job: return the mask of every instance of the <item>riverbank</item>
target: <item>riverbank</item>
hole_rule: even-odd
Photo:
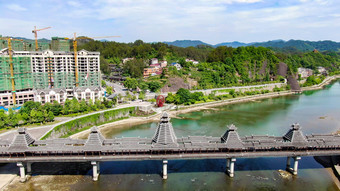
[[[160,117],[161,117],[161,113],[158,113],[151,116],[143,117],[130,117],[130,118],[117,121],[110,123],[104,124],[96,127],[102,132],[103,135],[104,133],[110,129],[115,128],[124,128],[124,127],[137,125],[152,122],[158,122]],[[88,136],[90,132],[90,129],[88,129],[81,132],[72,135],[68,138],[79,139],[86,139]]]
[[[253,101],[284,96],[295,94],[295,92],[289,91],[284,91],[280,92],[276,92],[242,97],[223,100],[203,103],[186,106],[173,106],[178,108],[168,111],[170,117],[175,118],[180,114],[188,113],[198,111],[211,109],[215,107],[231,104],[243,103]],[[158,122],[160,115],[161,114],[157,114],[149,117],[133,117],[99,126],[98,127],[103,133],[109,129],[115,128],[119,128],[136,125],[152,122]],[[326,85],[330,84],[333,81],[340,78],[340,75],[335,76],[327,77],[321,84],[310,87],[302,88],[302,91],[305,91],[321,89]],[[86,139],[91,130],[86,130],[73,135],[69,138],[78,138]]]

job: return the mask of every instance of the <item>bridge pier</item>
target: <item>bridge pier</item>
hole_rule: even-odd
[[[19,167],[20,175],[20,182],[25,182],[26,180],[25,168],[23,163],[21,162],[17,162],[17,166]]]
[[[167,178],[167,168],[168,160],[164,159],[163,160],[163,173],[162,171],[163,176],[163,180],[166,180]]]
[[[226,165],[227,169],[226,171],[227,173],[231,178],[234,177],[234,165],[236,161],[236,158],[227,158],[227,167]]]
[[[298,161],[302,158],[299,156],[295,156],[297,157],[293,157],[294,161],[294,163],[293,168],[290,168],[290,164],[291,166],[290,161],[291,157],[287,157],[287,168],[286,170],[290,172],[294,175],[297,175],[298,171]]]
[[[97,181],[100,173],[100,167],[99,162],[95,161],[91,161],[91,165],[93,166],[93,181]]]

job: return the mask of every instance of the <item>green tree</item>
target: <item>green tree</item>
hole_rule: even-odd
[[[7,126],[8,120],[8,115],[6,114],[4,110],[0,110],[0,128],[5,128]]]
[[[30,121],[30,115],[26,113],[22,113],[24,114],[21,114],[21,117],[24,122],[25,123],[29,123]],[[0,120],[1,120],[1,119],[0,118]]]
[[[124,86],[129,89],[136,89],[138,85],[138,83],[137,79],[133,78],[129,78],[128,76],[124,82]]]
[[[174,103],[175,101],[175,95],[171,94],[173,93],[168,93],[167,97],[166,98],[166,102],[169,103]]]
[[[123,69],[124,73],[132,77],[133,78],[139,78],[143,76],[144,69],[146,66],[145,61],[142,59],[133,59],[124,64]]]
[[[107,86],[106,89],[107,94],[109,95],[113,94],[113,90],[112,86]]]
[[[48,115],[47,121],[51,122],[54,121],[54,115],[52,111],[50,111],[49,110]]]
[[[177,94],[180,98],[180,103],[178,104],[181,104],[189,102],[189,101],[191,98],[191,94],[189,90],[187,89],[181,88],[177,91],[176,96]]]
[[[80,112],[83,112],[91,110],[90,109],[90,106],[89,108],[85,100],[83,98],[82,101],[80,103]]]
[[[37,111],[36,115],[35,119],[36,117],[36,122],[39,123],[40,123],[44,122],[45,118],[44,113],[41,111]]]
[[[146,82],[142,81],[140,81],[138,85],[139,88],[144,91],[148,89],[148,84]]]
[[[36,110],[31,110],[30,115],[30,123],[34,123],[38,122],[38,116],[37,115],[38,111]]]
[[[62,114],[63,106],[59,103],[57,101],[53,101],[52,107],[51,110],[53,112],[54,116],[58,116],[58,115]]]
[[[101,80],[101,85],[102,87],[106,87],[106,82],[103,80]]]
[[[145,99],[145,95],[144,91],[141,91],[139,94],[138,99],[144,100]]]
[[[161,88],[162,86],[159,82],[155,81],[152,81],[148,83],[148,84],[150,91],[155,92]]]

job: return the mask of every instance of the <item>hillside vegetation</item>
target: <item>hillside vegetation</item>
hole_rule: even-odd
[[[222,87],[233,85],[257,83],[282,80],[286,76],[281,77],[278,75],[279,67],[286,64],[284,74],[297,76],[297,67],[303,67],[312,69],[317,73],[317,66],[325,67],[331,73],[335,73],[339,71],[340,61],[340,57],[339,53],[333,51],[317,52],[310,51],[306,52],[299,51],[295,49],[291,51],[278,51],[268,48],[251,46],[234,48],[230,47],[222,46],[215,48],[209,46],[203,45],[196,47],[191,47],[185,48],[173,46],[162,43],[152,43],[154,44],[145,43],[140,40],[138,40],[133,43],[101,42],[97,41],[93,41],[83,45],[82,48],[92,51],[100,51],[102,58],[101,68],[104,73],[109,74],[108,63],[116,64],[118,68],[122,58],[131,57],[136,58],[134,62],[127,64],[123,67],[124,71],[124,75],[136,78],[142,78],[142,69],[148,65],[149,59],[156,58],[167,60],[168,63],[177,62],[184,68],[178,70],[171,66],[159,76],[150,77],[147,81],[157,81],[163,86],[167,84],[168,77],[180,77],[186,80],[189,78],[197,81],[198,85],[194,89]],[[195,65],[191,62],[186,62],[184,58],[197,59],[200,63]],[[146,83],[142,80],[138,80],[140,84]]]

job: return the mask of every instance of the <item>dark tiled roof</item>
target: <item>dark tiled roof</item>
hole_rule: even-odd
[[[161,118],[154,136],[152,137],[153,146],[158,147],[176,147],[178,146],[177,139],[175,134],[171,123],[168,114],[165,112],[164,112]]]
[[[298,145],[304,146],[307,142],[307,141],[306,137],[305,137],[300,129],[300,125],[296,123],[292,125],[292,127],[283,137],[285,141],[288,141],[294,144],[295,146]]]
[[[226,144],[227,148],[243,148],[243,144],[237,132],[237,128],[233,124],[229,126],[228,125],[228,129],[221,138],[221,142]]]
[[[18,130],[18,134],[14,139],[12,143],[10,145],[9,150],[14,151],[21,150],[23,151],[27,149],[28,147],[28,145],[32,144],[35,140],[26,130],[25,128],[19,128]]]
[[[94,126],[94,127],[91,128],[91,132],[88,137],[87,141],[85,143],[85,150],[89,151],[94,150],[98,150],[98,148],[102,147],[105,139],[102,135],[98,130],[98,128]]]

